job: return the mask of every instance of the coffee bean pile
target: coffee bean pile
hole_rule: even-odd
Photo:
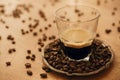
[[[45,49],[44,54],[45,52],[44,57],[45,59],[48,63],[50,65],[54,68],[56,69],[70,73],[87,73],[97,70],[103,66],[108,62],[110,61],[111,57],[111,53],[108,48],[108,46],[103,46],[101,41],[96,39],[95,39],[92,44],[92,53],[90,57],[89,61],[78,61],[80,62],[70,60],[69,58],[68,60],[68,56],[67,58],[62,51],[62,50],[60,46],[61,44],[60,40],[57,40],[49,44]]]

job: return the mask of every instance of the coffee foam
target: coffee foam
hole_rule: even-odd
[[[64,44],[65,46],[70,47],[77,48],[81,48],[91,45],[92,41],[92,37],[91,33],[83,29],[79,28],[70,28],[72,29],[68,29],[61,33],[60,35],[60,39]]]

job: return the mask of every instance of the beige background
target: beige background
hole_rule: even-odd
[[[59,2],[55,3],[54,4],[54,0],[0,0],[0,4],[5,5],[6,5],[6,12],[7,14],[11,14],[12,10],[15,9],[16,5],[21,4],[32,4],[33,6],[34,7],[30,9],[30,13],[24,12],[19,19],[16,19],[12,17],[6,17],[2,15],[0,15],[0,19],[2,19],[6,21],[5,25],[0,22],[0,35],[2,36],[2,40],[0,40],[0,80],[120,80],[120,36],[120,32],[117,32],[117,27],[120,26],[119,22],[120,20],[120,2],[119,0],[99,0],[102,2],[101,3],[98,7],[97,2],[97,0],[78,0],[77,4],[84,4],[92,6],[96,8],[100,11],[101,15],[99,22],[98,29],[98,31],[97,31],[100,35],[100,39],[104,40],[106,42],[111,46],[115,53],[115,58],[113,63],[110,68],[98,74],[90,76],[84,77],[68,77],[64,75],[59,74],[54,72],[48,73],[48,78],[44,79],[40,78],[40,73],[44,73],[44,72],[41,68],[43,64],[41,56],[42,52],[38,52],[38,48],[41,47],[37,45],[37,42],[38,38],[41,38],[42,34],[45,33],[49,36],[53,34],[57,35],[57,32],[56,25],[53,23],[54,15],[55,10],[67,4],[73,4],[74,0],[60,0]],[[30,33],[23,36],[22,34],[21,36],[21,29],[29,30],[28,29],[28,24],[30,23],[34,23],[34,21],[29,21],[28,19],[30,16],[32,19],[38,19],[40,20],[40,24],[39,25],[34,31],[34,32],[38,32],[38,36],[33,36],[33,33]],[[27,50],[30,49],[31,49],[32,53],[36,55],[36,59],[34,62],[30,60],[26,60]],[[28,76],[26,73],[27,69],[25,67],[25,63],[27,63],[28,62],[32,64],[32,68],[30,70],[34,71],[33,72],[33,76]],[[48,20],[46,23],[38,14],[38,10],[41,9],[45,12]],[[13,36],[15,39],[16,43],[15,45],[11,44],[11,41],[9,41],[8,42],[7,37],[9,34]],[[52,23],[52,27],[45,31],[41,33],[39,31],[40,28],[45,29],[43,28],[49,24],[50,23]],[[11,54],[7,53],[10,48],[15,48],[16,50],[16,52]],[[105,29],[112,29],[112,32],[109,34],[105,34]],[[117,11],[115,11],[115,15],[113,16],[112,17],[113,8],[116,7],[117,7]],[[7,67],[6,68],[6,63],[7,61],[11,61],[11,66]],[[9,27],[9,29],[4,28],[7,24]],[[22,24],[22,20],[26,20],[26,22]],[[112,26],[112,23],[115,22],[115,26]],[[49,41],[45,43],[47,44]]]

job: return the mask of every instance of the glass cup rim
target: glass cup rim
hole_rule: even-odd
[[[68,21],[61,18],[60,19],[60,15],[59,17],[57,13],[62,9],[63,9],[67,7],[71,7],[75,6],[78,7],[82,6],[83,7],[87,7],[93,9],[97,12],[97,15],[94,17],[90,19],[83,21],[78,22],[80,23],[82,23],[92,21],[100,17],[101,16],[99,11],[95,8],[90,6],[84,5],[68,5],[64,6],[60,8],[55,11],[55,18],[57,18],[64,22],[76,22],[78,21]]]

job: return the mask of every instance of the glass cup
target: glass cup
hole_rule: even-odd
[[[61,47],[63,51],[64,54],[70,58],[68,59],[75,60],[89,60],[89,57],[91,53],[92,55],[91,50],[91,45],[96,35],[96,33],[98,21],[100,14],[98,10],[94,8],[88,6],[82,5],[68,5],[66,6],[61,8],[56,11],[56,15],[55,15],[57,27],[59,36],[61,43]]]

